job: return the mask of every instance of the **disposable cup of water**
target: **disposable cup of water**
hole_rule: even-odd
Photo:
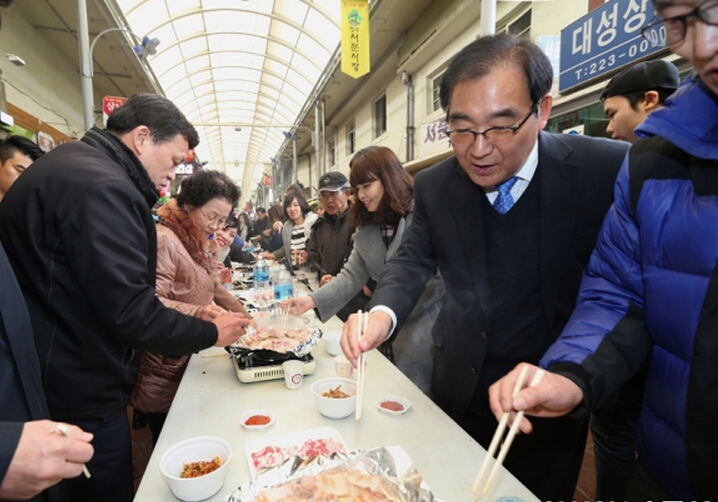
[[[334,358],[336,375],[340,377],[347,378],[354,378],[354,368],[346,356],[342,354],[337,356]]]
[[[289,360],[282,363],[282,367],[284,375],[285,386],[290,389],[297,389],[301,387],[303,383],[304,362],[297,360]]]

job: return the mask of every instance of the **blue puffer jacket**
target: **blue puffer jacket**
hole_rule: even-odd
[[[559,340],[547,352],[540,365],[570,378],[584,389],[585,407],[593,411],[609,400],[615,391],[650,357],[649,372],[638,433],[638,450],[641,463],[666,490],[684,500],[714,500],[718,493],[718,270],[718,97],[694,77],[689,77],[662,109],[652,114],[638,129],[643,137],[629,152],[617,178],[614,204],[608,212],[595,250],[585,272],[576,309]]]

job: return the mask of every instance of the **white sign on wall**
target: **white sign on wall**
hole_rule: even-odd
[[[418,139],[420,157],[424,157],[444,151],[451,146],[449,144],[449,139],[446,133],[448,127],[445,117],[438,120],[421,125],[421,135]]]

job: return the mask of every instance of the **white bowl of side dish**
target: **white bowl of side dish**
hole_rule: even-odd
[[[325,347],[327,351],[330,355],[335,356],[342,355],[343,353],[340,343],[342,332],[340,329],[335,331],[327,331],[323,333],[322,337],[325,342]]]
[[[188,502],[195,502],[207,499],[217,493],[221,488],[225,480],[232,454],[232,448],[228,442],[218,437],[204,436],[191,438],[177,443],[164,452],[160,460],[160,471],[173,494],[177,499]],[[181,477],[185,465],[201,462],[211,462],[218,457],[221,466],[210,472],[196,477],[185,478]]]
[[[356,401],[356,382],[348,378],[336,377],[331,377],[318,380],[312,384],[311,391],[315,398],[316,404],[318,409],[321,414],[329,418],[338,419],[346,417],[350,415],[355,411]],[[348,395],[348,397],[329,397],[325,396],[331,391],[339,392]]]

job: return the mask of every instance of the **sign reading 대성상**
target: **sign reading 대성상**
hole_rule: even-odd
[[[642,37],[640,31],[656,14],[651,0],[611,0],[565,28],[561,32],[561,49],[559,87],[560,92],[590,81],[602,75],[660,50],[662,47],[655,47]]]

